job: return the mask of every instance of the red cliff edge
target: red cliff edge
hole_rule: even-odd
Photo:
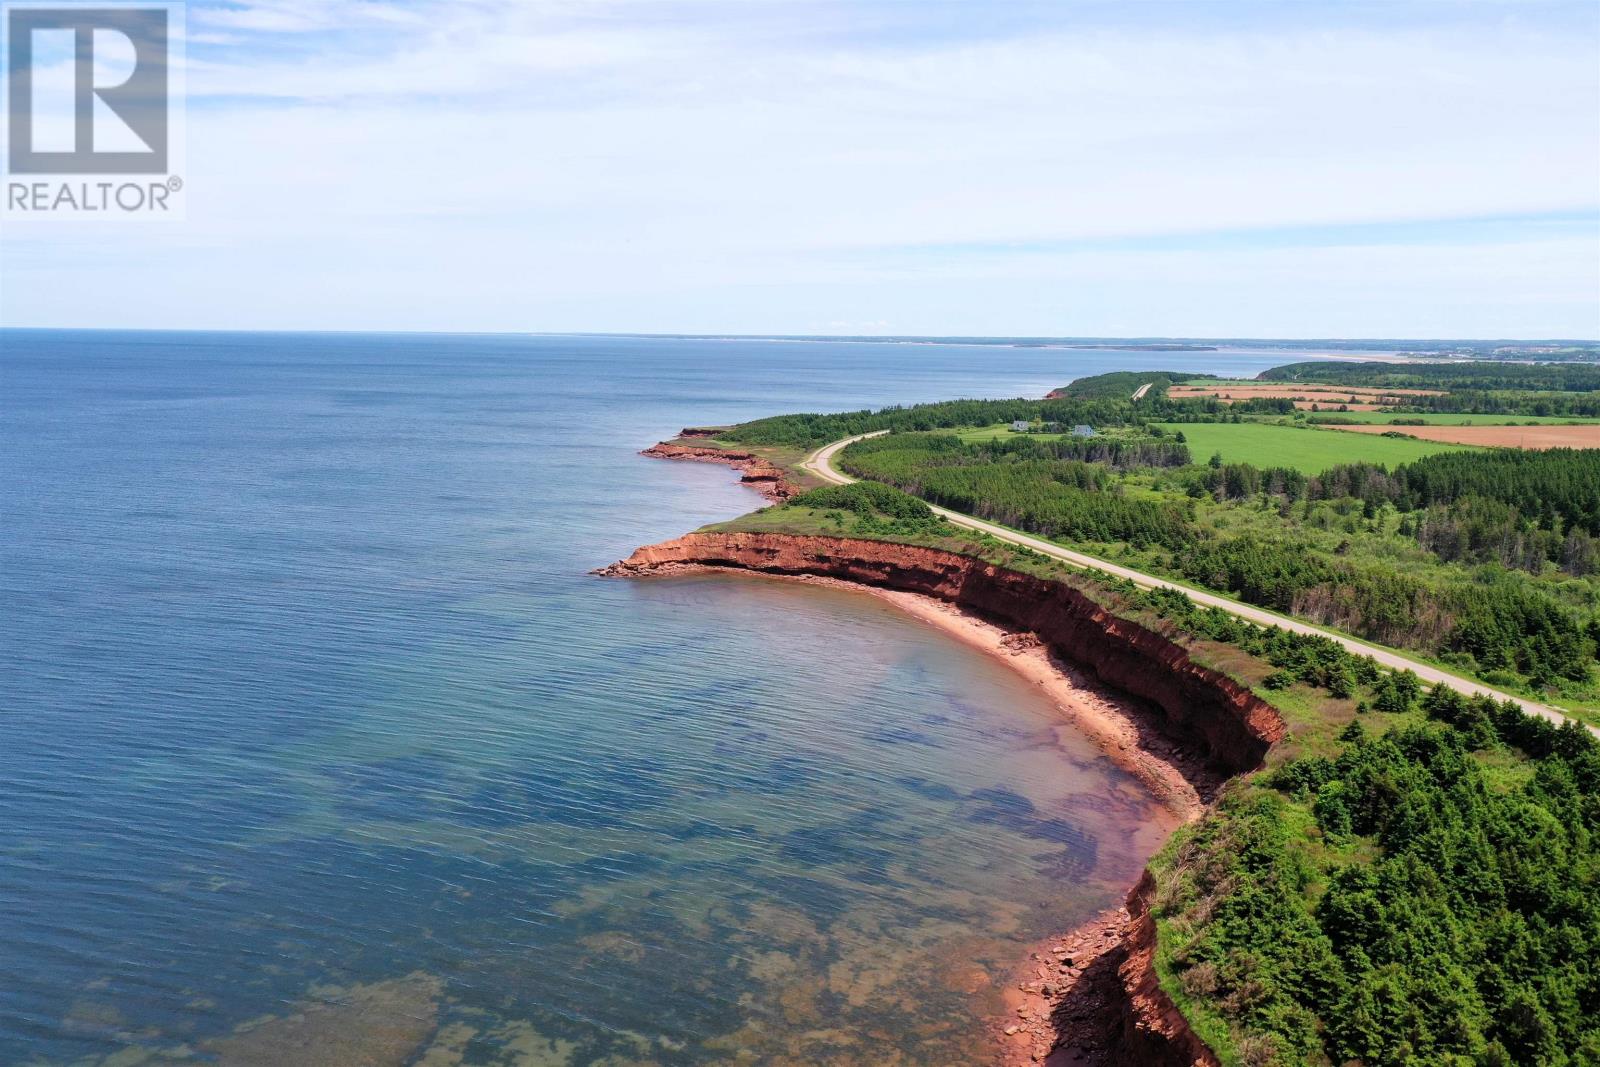
[[[1155,964],[1157,929],[1150,907],[1157,886],[1148,869],[1128,897],[1127,909],[1131,917],[1122,940],[1122,957],[1117,973],[1128,1007],[1122,1014],[1122,1025],[1115,1044],[1121,1062],[1192,1067],[1221,1067],[1218,1058],[1196,1034],[1168,995],[1160,987]]]
[[[1287,733],[1276,711],[1232,678],[1193,661],[1184,648],[1158,632],[1115,615],[1070,586],[997,567],[971,557],[935,549],[869,540],[767,533],[697,533],[637,550],[627,559],[595,573],[631,577],[699,567],[723,567],[786,575],[817,575],[932,596],[1013,627],[1034,632],[1059,655],[1079,663],[1106,684],[1147,702],[1160,717],[1162,730],[1198,752],[1219,770],[1234,775],[1258,768],[1269,748]],[[1163,1067],[1212,1067],[1218,1062],[1159,985],[1154,966],[1156,927],[1148,905],[1155,884],[1148,872],[1129,895],[1126,922],[1116,924],[1116,945],[1099,971],[1108,978],[1097,995],[1104,996],[1091,1056],[1072,1062],[1135,1063]],[[1072,1004],[1057,1002],[1057,1017],[1072,1013]],[[1069,1040],[1061,1028],[1046,1046]]]
[[[771,501],[782,502],[798,494],[801,490],[786,479],[782,471],[765,459],[750,452],[669,442],[662,442],[644,450],[639,454],[659,458],[724,464],[740,471],[742,481]],[[708,437],[719,431],[703,428],[688,428],[683,431],[684,437]]]
[[[1285,735],[1285,726],[1274,709],[1232,678],[1194,662],[1184,648],[1157,632],[1113,614],[1070,586],[1011,571],[956,553],[883,541],[769,533],[697,533],[637,550],[627,559],[597,572],[610,576],[640,576],[688,565],[736,568],[778,574],[813,574],[933,596],[1021,630],[1032,631],[1059,654],[1082,665],[1105,684],[1153,704],[1160,711],[1164,731],[1194,747],[1221,770],[1233,775],[1258,768],[1268,748]]]

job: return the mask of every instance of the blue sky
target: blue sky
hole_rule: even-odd
[[[0,236],[0,321],[7,325],[349,329],[1201,336],[1600,337],[1600,5],[1517,3],[1073,3],[778,0],[246,0],[188,6],[187,222],[169,225],[7,224]]]

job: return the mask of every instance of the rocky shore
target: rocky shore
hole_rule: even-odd
[[[1155,883],[1147,871],[1122,907],[1105,911],[1063,935],[1040,945],[1023,965],[1007,1000],[1016,1017],[1001,1023],[1002,1051],[998,1059],[1000,1067],[1115,1067],[1132,1064],[1184,1067],[1221,1067],[1216,1055],[1192,1032],[1185,1019],[1161,989],[1155,970],[1156,928],[1148,910]]]
[[[901,606],[999,654],[1014,658],[1108,753],[1144,779],[1181,818],[1197,818],[1226,778],[1258,768],[1267,752],[1287,731],[1276,711],[1234,679],[1194,661],[1182,646],[1154,630],[1112,614],[1072,586],[1015,572],[957,553],[880,541],[767,533],[699,533],[636,550],[629,558],[595,573],[635,578],[718,567],[778,576],[846,582],[901,601]],[[1159,986],[1154,967],[1156,928],[1147,906],[1155,884],[1148,873],[1131,891],[1126,904],[1036,948],[1011,986],[1008,1019],[996,1024],[1000,1064],[1148,1064],[1157,1067],[1207,1067],[1218,1062]],[[1096,700],[1095,688],[1115,689],[1121,700]],[[1055,688],[1037,676],[1040,664],[1058,680]]]
[[[802,490],[789,481],[782,470],[765,459],[751,452],[675,442],[662,442],[643,450],[640,454],[657,458],[722,464],[740,471],[742,482],[759,492],[771,502],[780,503],[798,494]],[[718,430],[705,428],[686,428],[681,436],[685,438],[704,438],[713,436]]]

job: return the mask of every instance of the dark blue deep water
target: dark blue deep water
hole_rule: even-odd
[[[476,1064],[957,1063],[975,1054],[998,982],[1030,941],[1111,902],[1154,844],[1153,809],[1139,787],[1056,722],[1042,698],[1004,668],[862,595],[729,576],[629,584],[586,574],[631,550],[759,505],[726,469],[638,458],[635,451],[684,425],[967,395],[1035,395],[1087,372],[1152,365],[1250,373],[1285,359],[1262,353],[1125,353],[926,346],[589,338],[0,332],[0,1063]]]

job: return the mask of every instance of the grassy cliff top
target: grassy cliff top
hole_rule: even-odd
[[[1170,591],[1149,591],[944,524],[921,500],[885,486],[866,482],[817,490],[710,529],[858,537],[944,549],[1071,584],[1110,610],[1180,642],[1194,659],[1247,685],[1284,715],[1291,737],[1274,748],[1264,772],[1232,781],[1214,810],[1178,833],[1154,860],[1158,978],[1195,1030],[1229,1066],[1330,1064],[1582,1064],[1600,1053],[1600,746],[1577,727],[1556,728],[1511,706],[1421,690],[1413,675],[1388,673],[1330,642],[1256,627]]]

